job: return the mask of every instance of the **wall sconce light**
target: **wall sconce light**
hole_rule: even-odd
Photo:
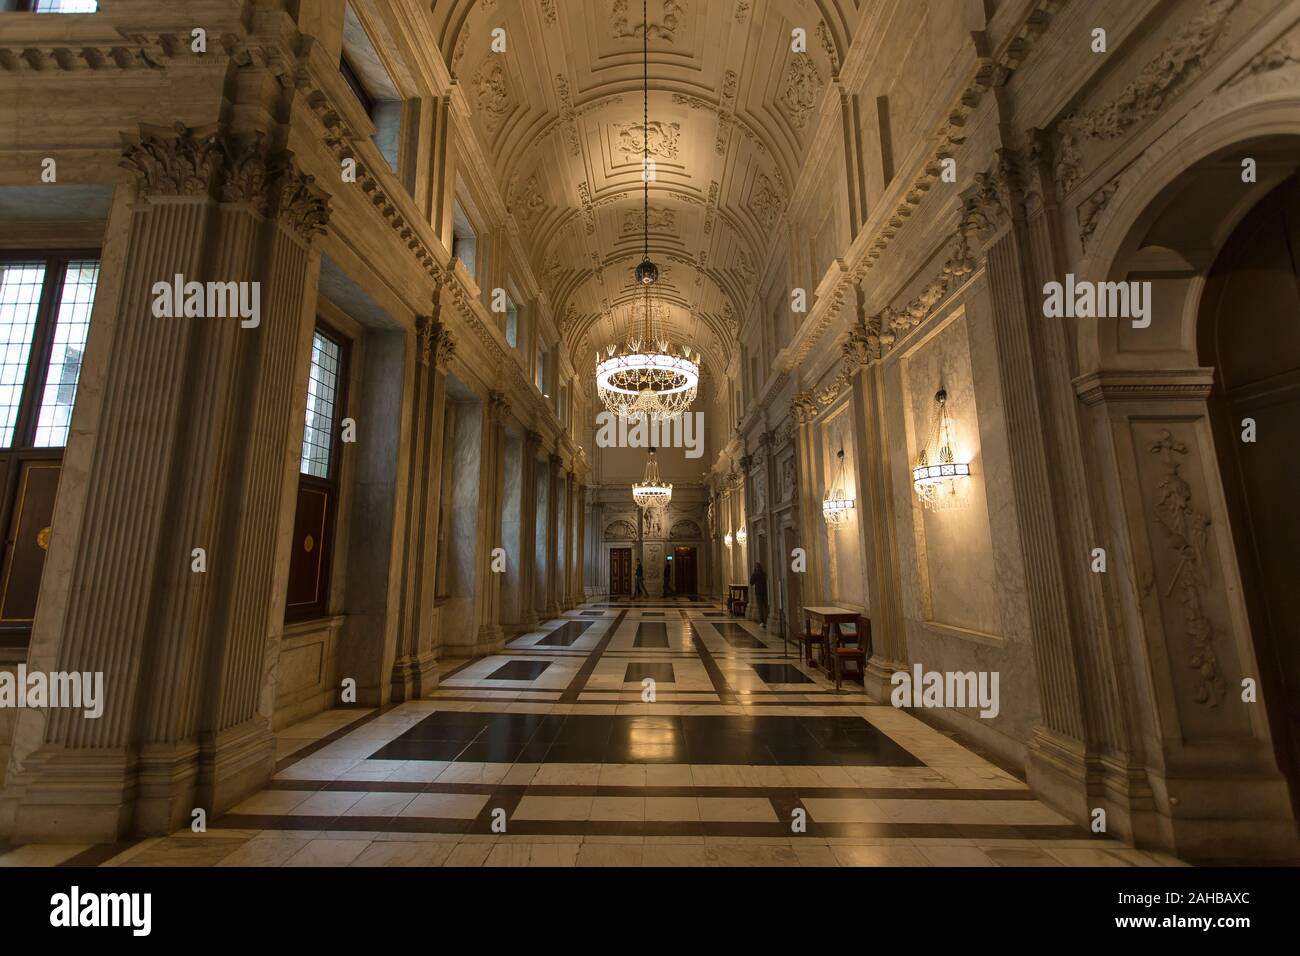
[[[855,506],[854,500],[847,497],[844,484],[844,462],[845,454],[842,445],[837,453],[838,467],[835,483],[827,492],[822,505],[823,515],[829,529],[834,531],[846,522]]]
[[[738,544],[743,545],[745,544],[748,538],[746,527],[742,525],[735,533],[735,540]]]
[[[731,532],[727,532],[723,537],[724,543],[727,548],[731,548],[733,543],[733,537]]]
[[[971,473],[969,462],[961,459],[954,439],[952,421],[946,414],[947,392],[941,387],[936,393],[932,427],[929,441],[920,449],[913,472],[914,486],[918,497],[926,508],[938,511],[965,505],[968,479]]]

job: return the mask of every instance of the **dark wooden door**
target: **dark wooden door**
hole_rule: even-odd
[[[611,595],[630,595],[632,591],[632,553],[631,548],[613,548],[610,552],[610,582],[609,591]]]
[[[696,547],[675,547],[674,554],[674,577],[673,586],[676,593],[682,595],[693,595],[698,593]]]

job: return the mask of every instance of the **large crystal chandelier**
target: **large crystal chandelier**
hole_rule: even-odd
[[[934,395],[935,405],[930,439],[920,450],[913,471],[915,490],[924,506],[933,511],[962,506],[965,502],[967,481],[971,473],[969,462],[960,460],[953,432],[952,421],[946,413],[947,392],[942,386]]]
[[[638,484],[634,484],[632,490],[634,499],[638,506],[646,510],[661,509],[667,506],[672,496],[672,485],[663,482],[660,477],[655,456],[655,450],[652,446],[649,450],[649,455],[643,480]]]
[[[854,506],[854,500],[848,497],[845,488],[845,480],[844,465],[845,455],[842,444],[837,454],[838,466],[835,482],[827,492],[822,504],[823,515],[828,528],[835,530],[847,521]]]
[[[653,307],[652,289],[659,277],[658,267],[649,257],[649,218],[648,193],[651,170],[649,151],[648,100],[648,28],[643,27],[643,165],[643,259],[635,268],[635,278],[644,295],[644,306],[639,317],[634,316],[622,347],[610,342],[603,354],[596,352],[596,384],[601,401],[609,411],[628,419],[645,417],[664,418],[687,411],[697,396],[701,355],[686,346],[673,346]]]

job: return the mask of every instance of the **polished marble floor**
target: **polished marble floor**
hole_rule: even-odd
[[[1179,861],[1091,834],[1037,801],[1021,780],[907,713],[872,701],[852,682],[840,690],[754,622],[731,619],[718,606],[698,601],[590,603],[511,641],[500,655],[448,665],[430,697],[379,710],[351,708],[322,713],[281,733],[278,770],[271,785],[212,822],[206,833],[183,832],[116,846],[26,846],[0,851],[0,865],[212,866],[385,865],[982,866],[1177,866]]]

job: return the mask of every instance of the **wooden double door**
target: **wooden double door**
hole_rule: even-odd
[[[628,595],[632,593],[633,579],[632,548],[611,548],[609,554],[609,566],[610,570],[609,595]]]

